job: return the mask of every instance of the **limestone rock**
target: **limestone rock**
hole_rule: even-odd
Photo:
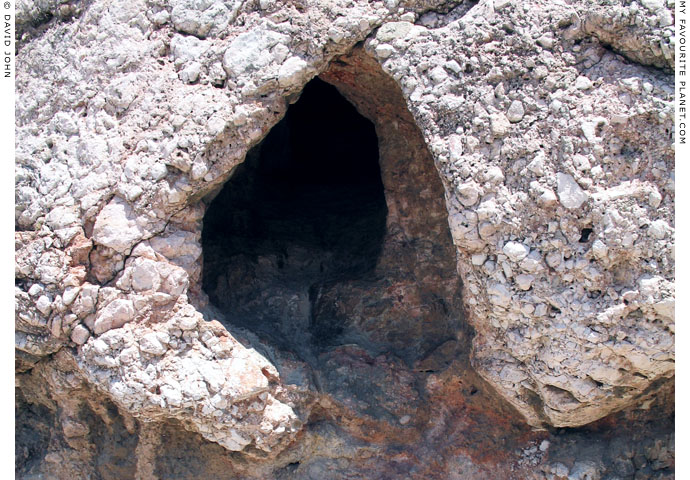
[[[16,467],[19,478],[372,478],[411,475],[415,478],[587,478],[673,473],[673,439],[654,415],[668,414],[675,368],[675,176],[673,140],[674,1],[547,2],[498,0],[477,2],[407,1],[310,2],[173,0],[169,2],[22,0],[17,2],[15,312],[17,432]],[[337,256],[309,249],[331,240],[326,236],[300,250],[257,239],[242,253],[248,261],[212,264],[218,253],[202,247],[204,218],[217,193],[277,137],[291,135],[278,124],[317,73],[374,125],[384,202],[381,251],[364,281],[341,264],[335,283],[313,281]],[[558,435],[532,432],[530,427],[580,427],[604,418],[613,428],[597,438],[612,451],[599,456],[575,430]],[[261,320],[218,311],[218,295],[240,295],[264,309]],[[300,288],[261,289],[296,265],[303,267]],[[215,267],[222,288],[211,291],[203,277]],[[231,211],[227,215],[240,223],[247,212]],[[255,256],[263,241],[277,248]],[[328,165],[331,152],[323,151],[317,165]],[[293,233],[308,228],[306,222],[292,222]],[[340,147],[362,143],[358,133]],[[355,231],[362,218],[347,223]]]
[[[110,248],[120,253],[125,253],[144,237],[146,231],[140,226],[130,205],[122,199],[116,196],[109,204],[105,206],[97,217],[93,232],[93,238],[95,242]]]
[[[561,203],[565,208],[572,209],[580,208],[584,202],[588,200],[588,195],[580,187],[571,175],[558,172],[557,177],[558,195]]]

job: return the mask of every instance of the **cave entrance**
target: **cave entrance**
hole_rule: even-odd
[[[287,342],[293,347],[306,344],[326,345],[342,332],[342,326],[336,319],[316,318],[313,306],[319,294],[329,285],[372,276],[381,250],[386,228],[387,209],[378,161],[378,143],[373,123],[360,115],[352,105],[339,94],[336,88],[316,78],[305,87],[299,99],[259,145],[252,150],[211,204],[204,219],[202,241],[204,252],[203,288],[212,303],[223,312],[229,322],[249,329],[280,344]]]
[[[398,85],[361,48],[331,63],[330,68],[305,87],[299,100],[289,108],[287,114],[248,155],[207,208],[203,228],[203,288],[212,304],[221,311],[230,325],[245,327],[279,348],[293,351],[308,360],[333,345],[357,344],[372,354],[392,353],[412,365],[443,345],[449,361],[467,348],[454,248],[448,226],[443,187],[424,139],[407,107]]]

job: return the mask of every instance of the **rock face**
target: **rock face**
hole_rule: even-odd
[[[17,475],[21,478],[633,478],[671,478],[673,470],[674,275],[673,12],[664,2],[558,2],[494,0],[475,2],[281,2],[95,1],[85,3],[26,1],[17,3],[16,266]],[[347,168],[348,139],[332,152],[301,150],[309,136],[291,144],[291,119],[319,84],[355,109],[368,127],[351,131],[351,143],[373,142],[369,164],[359,157]],[[315,155],[302,174],[309,175],[331,160],[325,178],[341,176],[344,194],[332,201],[320,194],[335,187],[322,179],[311,216],[289,216],[304,155]],[[294,195],[278,206],[251,194],[261,182]],[[259,172],[286,157],[286,178],[268,181]],[[269,235],[241,224],[264,218],[280,211]],[[368,184],[354,182],[360,169],[374,172]]]

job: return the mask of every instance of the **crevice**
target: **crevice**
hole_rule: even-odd
[[[458,20],[468,14],[470,10],[476,6],[479,2],[478,0],[465,0],[457,4],[455,2],[448,4],[442,5],[431,10],[424,12],[415,23],[431,29],[435,29],[442,28],[453,22]]]
[[[21,49],[27,44],[45,34],[48,30],[54,26],[71,22],[79,18],[88,9],[93,0],[75,0],[77,1],[57,4],[51,9],[42,10],[32,17],[24,19],[20,17],[16,19],[15,34],[15,54],[18,54]]]

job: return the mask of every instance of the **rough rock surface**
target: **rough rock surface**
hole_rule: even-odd
[[[16,230],[17,474],[22,478],[272,478],[639,478],[670,478],[673,470],[674,282],[673,2],[482,0],[478,2],[408,1],[207,2],[182,0],[59,2],[17,1]],[[343,302],[339,315],[365,312],[346,325],[358,341],[330,345],[310,360],[229,322],[202,290],[202,225],[207,206],[254,146],[259,145],[314,76],[331,84],[376,126],[388,217],[377,287],[387,302],[373,325],[366,302]],[[581,432],[566,429],[588,425],[592,439],[606,428],[621,432],[617,438],[601,434],[611,453],[603,456],[588,448]],[[362,287],[354,283],[336,286],[323,299],[356,299]],[[431,295],[445,313],[427,312]]]

